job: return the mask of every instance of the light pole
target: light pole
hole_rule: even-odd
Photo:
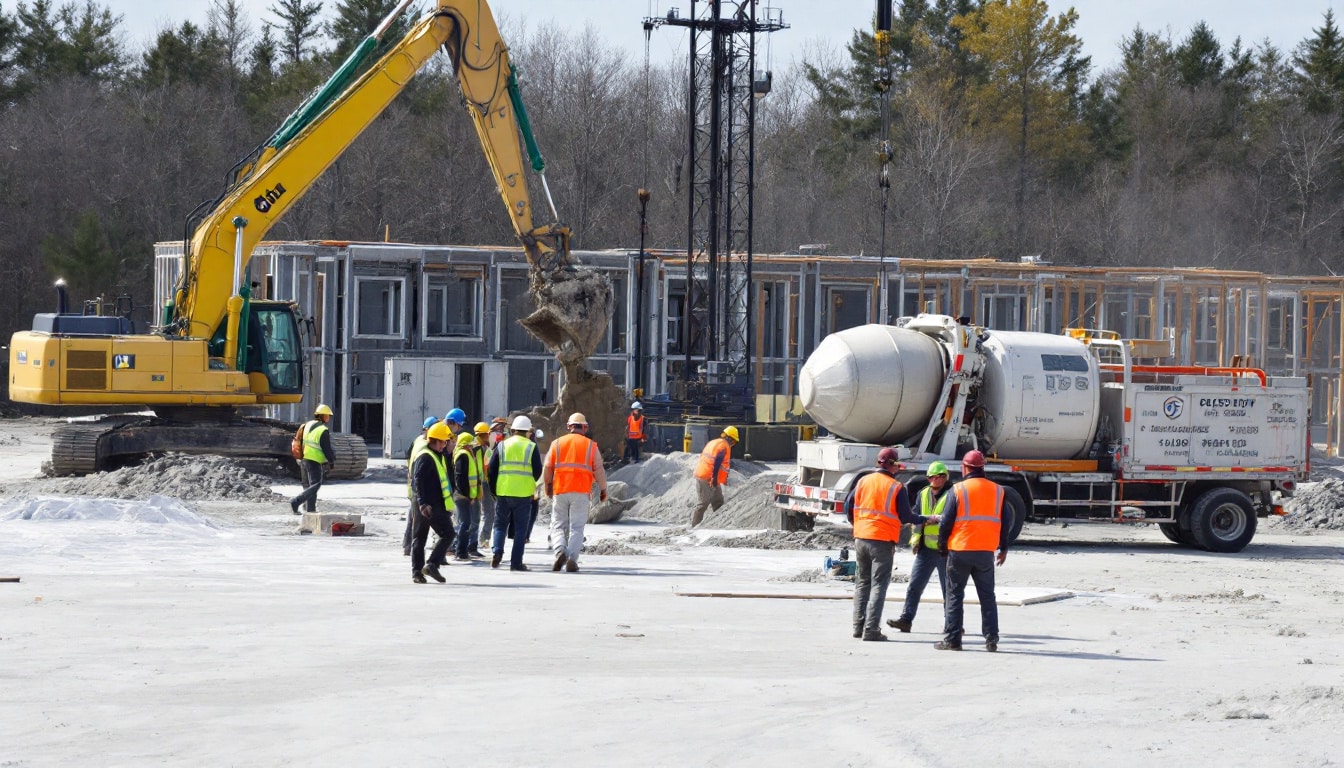
[[[636,308],[635,371],[635,386],[643,390],[645,383],[644,347],[645,341],[644,325],[645,261],[646,257],[645,242],[647,231],[647,206],[651,198],[650,191],[641,187],[637,192],[640,205],[640,242],[637,275]]]

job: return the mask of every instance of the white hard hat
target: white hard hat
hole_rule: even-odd
[[[519,415],[513,421],[511,427],[512,430],[523,431],[530,431],[532,427],[532,424],[529,417],[523,415]]]
[[[642,410],[642,405],[640,402],[636,401],[631,405],[632,410],[637,409]]]
[[[584,414],[577,412],[571,415],[567,421],[567,425],[588,425],[588,422]]]

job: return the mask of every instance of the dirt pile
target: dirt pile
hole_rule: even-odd
[[[581,365],[565,365],[566,382],[557,403],[535,407],[520,413],[529,417],[534,428],[543,429],[544,437],[537,443],[544,456],[554,439],[567,433],[567,422],[570,414],[582,412],[590,425],[587,435],[596,441],[606,462],[619,460],[624,449],[625,422],[630,401],[626,393],[615,385],[608,373],[589,371]]]
[[[670,454],[650,454],[641,462],[623,467],[611,474],[611,480],[623,482],[638,500],[625,513],[625,517],[676,523],[689,523],[691,513],[697,501],[697,486],[693,475],[697,455],[678,452]],[[732,462],[727,486],[724,491],[725,503],[718,511],[708,511],[702,524],[705,528],[749,529],[776,528],[779,521],[779,511],[773,504],[773,484],[786,478],[784,473],[770,471],[754,462]]]
[[[1313,529],[1344,530],[1344,479],[1330,478],[1317,483],[1302,484],[1297,490],[1295,496],[1288,500],[1285,506],[1287,514],[1281,522],[1285,527],[1301,530]]]
[[[621,540],[611,539],[605,539],[590,545],[585,543],[583,551],[584,555],[613,556],[631,556],[648,555],[647,551],[630,546]]]
[[[271,477],[252,471],[225,457],[168,454],[145,464],[81,477],[50,478],[9,484],[0,489],[0,494],[13,498],[27,498],[43,494],[118,499],[145,499],[158,495],[184,500],[222,500],[276,502],[284,498],[269,490],[274,481]]]

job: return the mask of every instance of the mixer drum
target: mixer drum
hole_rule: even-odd
[[[854,441],[887,445],[916,442],[926,427],[944,383],[946,364],[942,345],[929,336],[919,332],[884,325],[872,324],[833,333],[824,338],[800,371],[799,392],[803,406],[818,424],[835,434]]]

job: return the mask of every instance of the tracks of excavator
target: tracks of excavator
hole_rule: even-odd
[[[243,417],[195,421],[144,416],[113,416],[90,422],[74,422],[60,425],[53,431],[52,471],[55,476],[83,475],[105,470],[167,452],[219,455],[237,458],[291,460],[290,442],[298,425],[269,419]],[[332,432],[331,439],[335,458],[325,474],[330,479],[358,479],[367,468],[368,447],[359,435]]]

